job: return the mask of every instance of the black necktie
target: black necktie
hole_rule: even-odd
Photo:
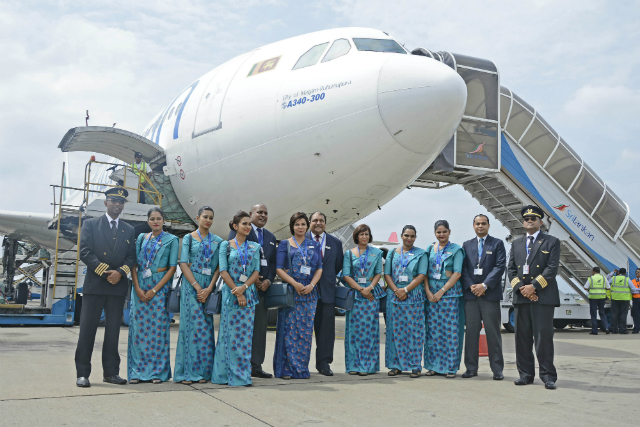
[[[111,222],[111,232],[113,239],[116,239],[117,235],[117,227],[116,222],[117,221],[113,220]]]
[[[534,241],[534,236],[530,236],[528,237],[529,241],[529,244],[527,248],[527,260],[529,255],[529,254],[532,248]]]

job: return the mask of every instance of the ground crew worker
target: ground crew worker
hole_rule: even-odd
[[[593,269],[592,274],[583,287],[589,292],[589,300],[592,329],[591,335],[598,335],[598,325],[597,318],[598,312],[603,323],[604,330],[606,334],[610,334],[608,320],[605,314],[604,307],[607,296],[607,292],[610,288],[608,280],[600,274],[600,268],[596,265]]]
[[[632,294],[636,294],[640,293],[640,289],[636,288],[626,276],[626,268],[620,268],[617,275],[612,276],[611,289],[611,332],[614,334],[628,334],[627,330],[627,319],[630,302],[632,298]]]
[[[131,167],[134,173],[140,178],[139,185],[139,203],[145,204],[146,200],[145,199],[144,184],[145,180],[144,175],[148,174],[148,167],[147,163],[142,160],[142,154],[139,152],[135,152],[135,163],[131,163]]]
[[[638,334],[640,331],[640,293],[634,294],[632,295],[633,299],[632,314],[634,326],[632,334]],[[637,290],[640,290],[640,267],[635,270],[636,278],[632,280],[632,283]]]

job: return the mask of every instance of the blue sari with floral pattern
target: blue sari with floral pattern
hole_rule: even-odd
[[[168,290],[172,283],[171,278],[149,302],[141,302],[133,286],[131,297],[127,360],[127,375],[129,380],[150,381],[156,379],[167,382],[171,377],[170,350],[170,319],[165,307],[165,300]],[[164,277],[167,271],[157,272],[158,269],[177,266],[179,246],[179,241],[177,237],[164,231],[159,237],[154,237],[149,233],[140,234],[137,239],[136,246],[138,283],[142,291],[147,291],[155,287]],[[148,268],[152,271],[151,276],[144,278],[144,271]]]
[[[379,299],[386,295],[384,289],[377,283],[372,292],[374,300],[370,301],[356,291],[353,309],[346,312],[345,337],[345,360],[346,372],[353,372],[374,373],[380,370],[380,343],[379,320]],[[368,247],[368,251],[363,252],[360,257],[354,255],[352,251],[345,252],[343,263],[343,276],[352,278],[361,287],[369,287],[374,276],[382,273],[382,250],[372,247]],[[365,283],[358,283],[361,278],[365,278]]]
[[[273,361],[274,373],[275,377],[289,376],[293,378],[302,379],[311,377],[308,367],[311,351],[315,312],[319,296],[316,286],[310,294],[300,296],[294,289],[295,301],[295,307],[278,309],[278,317],[276,329],[276,342]],[[295,245],[290,247],[291,260],[287,256],[288,240],[282,240],[279,245],[277,255],[277,268],[288,270],[288,274],[298,282],[306,286],[310,283],[316,271],[322,268],[321,249],[318,244],[307,237],[298,249]],[[311,270],[309,275],[302,274],[301,269],[303,265],[309,266]],[[302,256],[306,251],[306,257]]]
[[[213,322],[213,316],[208,314],[204,310],[204,304],[199,302],[195,288],[187,281],[183,279],[180,291],[180,306],[179,335],[177,344],[174,377],[174,382],[189,381],[211,380],[215,348]],[[210,233],[204,238],[205,245],[195,239],[189,234],[183,238],[181,257],[180,262],[192,264],[190,268],[195,279],[203,289],[209,286],[219,261],[219,248],[223,240],[219,237]],[[204,268],[209,268],[212,274],[203,274]]]
[[[212,382],[218,384],[226,384],[230,386],[243,386],[252,384],[251,375],[251,356],[255,307],[259,302],[255,283],[248,287],[244,292],[247,302],[246,307],[241,307],[238,303],[237,297],[233,295],[229,287],[223,284],[220,326],[214,360]],[[244,243],[239,251],[233,247],[226,241],[220,245],[220,272],[227,271],[237,286],[244,286],[240,278],[242,274],[249,278],[254,271],[260,271],[260,244],[247,241],[247,256],[244,269],[241,254],[244,256]]]

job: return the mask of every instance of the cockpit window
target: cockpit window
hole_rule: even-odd
[[[327,62],[347,54],[350,50],[351,46],[348,40],[344,39],[337,39],[332,45],[323,59],[322,62]]]
[[[317,63],[321,56],[324,51],[329,44],[328,42],[321,44],[317,45],[308,50],[306,53],[301,56],[293,68],[294,70],[314,65]]]
[[[408,54],[396,41],[387,39],[354,38],[353,40],[358,50],[361,51],[388,52],[395,53]]]

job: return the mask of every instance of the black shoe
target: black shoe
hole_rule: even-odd
[[[632,331],[632,334],[636,334],[640,333],[640,331],[634,331],[636,330]]]
[[[478,375],[477,372],[478,371],[473,371],[467,370],[460,376],[463,378],[470,378]]]
[[[250,384],[247,384],[243,387],[251,387],[254,385]]]
[[[607,330],[605,332],[607,335],[611,333],[611,331]]]
[[[557,388],[554,381],[549,381],[545,383],[545,388],[551,390],[555,390]]]
[[[77,387],[82,387],[87,388],[91,386],[90,383],[89,379],[85,377],[78,377],[76,383]]]
[[[504,379],[504,376],[502,372],[498,372],[493,374],[493,380],[497,380],[499,381]]]
[[[520,378],[514,381],[515,386],[516,385],[519,386],[531,384],[534,382],[533,378]]]
[[[252,377],[265,378],[272,378],[273,376],[272,374],[268,373],[261,369],[259,370],[252,370],[251,375]]]
[[[611,331],[612,334],[618,334],[618,331]]]
[[[596,332],[589,332],[590,335],[598,335],[598,333]]]
[[[105,377],[103,378],[103,382],[119,385],[122,385],[127,384],[127,380],[126,380],[122,378],[118,376],[120,375],[113,375],[115,376]]]
[[[328,367],[321,369],[318,370],[320,374],[321,374],[325,376],[333,376],[333,374],[332,370]]]
[[[628,331],[624,330],[625,331],[621,331],[620,334],[629,334]]]

